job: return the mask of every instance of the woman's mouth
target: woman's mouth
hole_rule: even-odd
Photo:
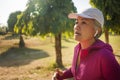
[[[76,32],[73,33],[76,35],[81,35],[81,33],[80,33],[76,31]]]

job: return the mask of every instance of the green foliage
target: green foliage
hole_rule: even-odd
[[[116,33],[120,33],[120,10],[119,5],[120,7],[120,1],[118,0],[90,0],[90,2],[93,7],[97,7],[98,8],[103,12],[105,21],[105,28],[106,28]]]
[[[10,14],[7,22],[8,24],[9,31],[13,32],[14,31],[14,27],[17,21],[17,15],[21,14],[21,11],[17,11],[15,12],[14,12]]]
[[[27,5],[27,9],[23,12],[26,14],[23,14],[24,18],[25,19],[23,19],[26,24],[29,22],[30,19],[33,23],[33,29],[34,27],[33,35],[39,34],[43,36],[50,33],[52,34],[56,34],[64,32],[71,32],[73,28],[73,21],[68,19],[67,16],[70,12],[76,12],[76,8],[75,8],[73,3],[72,0],[29,0],[28,4]],[[24,17],[27,17],[27,20],[25,20],[26,18]]]
[[[25,34],[28,35],[32,35],[33,29],[33,25],[32,21],[27,22],[27,25],[25,21],[26,19],[25,20],[23,15],[24,13],[23,11],[21,14],[17,15],[17,21],[15,25],[14,30],[16,33],[20,33],[20,32]]]

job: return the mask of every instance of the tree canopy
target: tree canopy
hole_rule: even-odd
[[[14,27],[17,21],[17,15],[21,14],[21,11],[18,11],[14,12],[10,14],[7,22],[8,24],[9,31],[14,32]]]
[[[72,30],[73,26],[73,22],[67,18],[68,13],[72,12],[76,12],[76,8],[75,8],[73,3],[72,0],[29,0],[29,2],[27,4],[28,7],[27,8],[25,11],[23,17],[24,15],[24,18],[25,22],[29,22],[27,21],[32,20],[33,22],[34,30],[33,34],[35,34],[39,33],[40,35],[44,35],[48,33],[52,33],[55,34],[68,31],[68,32]],[[25,21],[26,16],[27,18]]]
[[[105,28],[106,28],[116,33],[120,34],[120,7],[119,9],[120,5],[120,1],[118,0],[90,0],[91,5],[98,8],[103,12],[105,21],[105,26],[104,24]]]

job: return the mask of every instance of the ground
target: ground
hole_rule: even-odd
[[[54,43],[54,39],[53,42],[49,39],[42,39],[39,37],[24,37],[25,43],[26,44],[25,48],[19,48],[18,45],[19,41],[19,37],[9,35],[1,36],[0,37],[0,80],[51,80],[51,78],[54,72],[55,68],[55,56]],[[66,53],[66,50],[70,49],[74,46],[70,47],[67,46],[69,46],[69,42],[67,41],[64,42],[66,43],[62,46],[63,48],[63,53],[64,51],[63,57],[64,60],[66,57],[64,57],[70,53],[70,55],[68,56],[72,57],[72,52]],[[71,59],[66,59],[67,60],[63,62],[67,68],[68,67],[69,67],[71,63]],[[72,44],[71,45],[75,44],[73,43],[76,43],[71,41]]]

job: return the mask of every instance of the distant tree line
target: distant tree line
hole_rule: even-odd
[[[1,24],[0,29],[0,35],[4,35],[8,33],[8,27],[6,26],[2,26]]]

